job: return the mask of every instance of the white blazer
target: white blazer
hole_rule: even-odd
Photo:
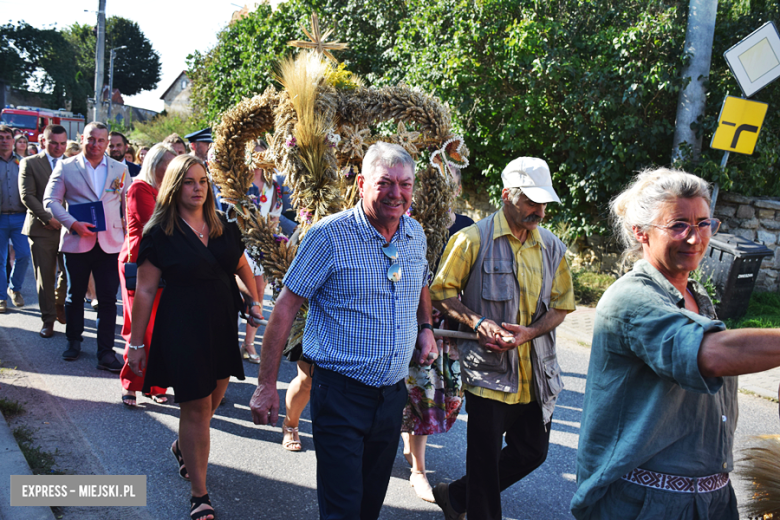
[[[125,210],[126,192],[132,180],[125,165],[107,157],[107,174],[105,184],[98,194],[93,185],[93,181],[86,168],[85,157],[82,153],[73,157],[59,161],[48,182],[44,196],[44,205],[63,226],[60,241],[60,251],[70,253],[82,253],[90,251],[97,241],[103,251],[110,254],[119,253],[123,245],[125,230],[123,218]],[[106,229],[91,237],[81,237],[68,231],[77,220],[67,212],[66,205],[93,202],[102,200],[106,221]]]

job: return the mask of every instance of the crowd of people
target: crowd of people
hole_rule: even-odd
[[[265,330],[260,354],[254,348],[266,284],[262,266],[246,253],[238,227],[227,219],[209,172],[210,128],[133,151],[125,136],[93,121],[74,148],[62,126],[47,126],[35,154],[25,156],[31,144],[0,125],[0,262],[13,244],[14,259],[3,282],[13,306],[24,306],[20,291],[30,260],[34,270],[44,338],[53,338],[55,320],[66,324],[64,361],[79,359],[83,341],[85,298],[93,278],[97,315],[97,369],[119,372],[124,406],[135,407],[139,391],[157,403],[167,403],[169,387],[180,408],[179,431],[171,446],[178,474],[191,484],[190,517],[195,520],[216,518],[207,488],[211,420],[232,378],[245,379],[244,362],[258,364],[258,384],[249,404],[255,424],[277,424],[280,411],[277,377],[282,355],[298,367],[286,394],[281,447],[293,452],[303,449],[297,429],[308,402],[317,462],[317,490],[320,519],[378,519],[400,439],[411,469],[410,481],[420,499],[437,503],[446,519],[502,519],[501,492],[537,469],[547,458],[554,407],[563,387],[554,331],[575,308],[572,278],[562,240],[541,226],[548,204],[560,202],[546,161],[526,156],[511,161],[502,172],[502,208],[477,223],[451,212],[450,238],[436,265],[428,266],[426,237],[420,224],[408,215],[415,183],[415,161],[400,145],[378,142],[367,149],[357,181],[361,199],[355,207],[322,219],[308,230],[286,275]],[[720,223],[710,215],[710,186],[691,174],[661,168],[642,172],[611,204],[615,228],[633,268],[606,292],[597,309],[577,460],[577,489],[570,507],[578,519],[624,518],[737,519],[736,499],[729,478],[737,413],[735,376],[780,366],[777,329],[726,331],[704,289],[691,279]],[[425,449],[428,436],[448,432],[464,402],[468,413],[466,472],[458,481],[431,486],[426,476]],[[261,213],[298,241],[287,187],[256,169],[249,195]],[[122,294],[124,359],[114,352],[117,292]],[[288,341],[295,317],[304,302],[309,305],[303,337],[296,345]],[[247,319],[245,339],[239,344],[238,316]],[[458,330],[458,339],[440,334],[440,330]],[[446,165],[459,185],[459,169]]]

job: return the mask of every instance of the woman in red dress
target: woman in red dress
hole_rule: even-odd
[[[123,263],[136,261],[144,227],[151,217],[155,207],[157,195],[168,165],[176,156],[175,151],[167,145],[157,144],[147,153],[141,170],[128,190],[126,208],[127,235],[118,259],[122,294],[124,321],[121,334],[127,343],[130,339],[132,306],[135,290],[127,290]],[[136,406],[136,392],[142,389],[144,378],[138,376],[131,371],[127,362],[127,349],[125,349],[124,358],[125,364],[120,373],[120,378],[122,385],[122,402],[127,406]],[[157,307],[162,289],[158,289],[149,324],[144,337],[144,344],[148,353]],[[149,397],[158,403],[167,403],[166,388],[152,387]]]

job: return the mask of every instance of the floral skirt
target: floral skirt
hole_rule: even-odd
[[[406,384],[408,392],[408,400],[403,412],[402,431],[418,435],[427,435],[447,432],[454,423],[461,408],[464,394],[461,379],[460,367],[455,340],[448,338],[441,338],[437,340],[440,355],[431,366],[421,366],[413,359],[410,363]],[[449,329],[447,322],[434,310],[434,327]]]

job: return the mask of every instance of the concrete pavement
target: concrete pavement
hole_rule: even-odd
[[[596,309],[587,307],[578,307],[575,311],[567,316],[563,324],[557,330],[558,335],[576,342],[582,346],[591,347]],[[739,388],[744,391],[751,392],[759,396],[777,400],[780,386],[780,367],[763,372],[746,375],[739,377]]]

